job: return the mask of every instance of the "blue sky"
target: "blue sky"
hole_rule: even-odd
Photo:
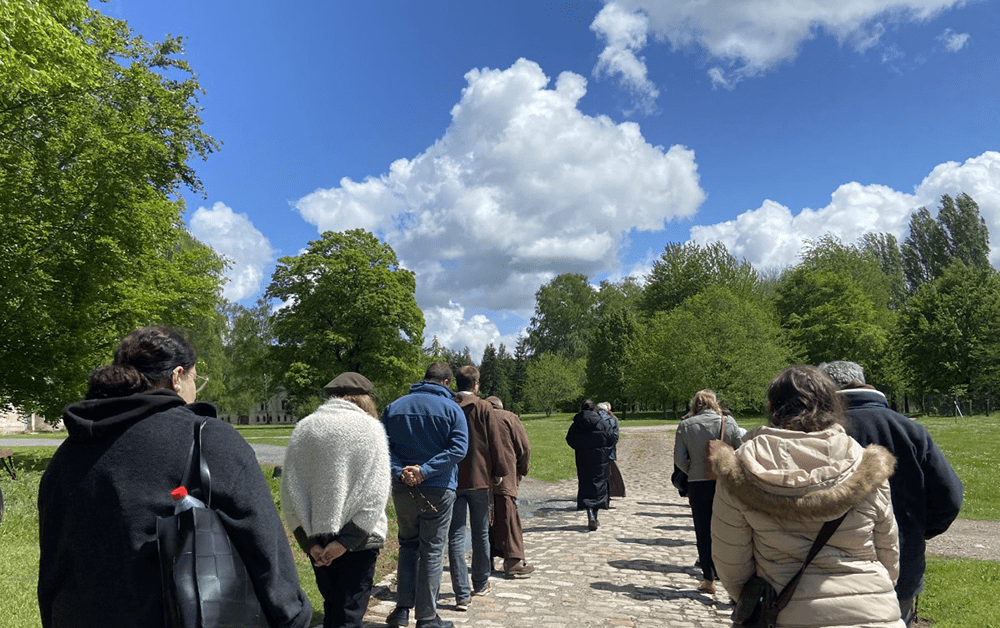
[[[675,2],[661,0],[369,2],[117,0],[93,4],[149,39],[181,34],[203,89],[204,130],[223,142],[222,150],[197,166],[206,196],[186,195],[191,233],[233,260],[226,296],[250,305],[266,286],[278,257],[297,254],[324,230],[369,229],[394,247],[403,265],[417,273],[417,299],[426,317],[425,336],[478,356],[487,342],[512,344],[531,319],[535,290],[560,272],[582,272],[595,280],[644,275],[668,242],[719,241],[763,270],[794,264],[805,242],[831,233],[850,243],[867,231],[885,231],[904,239],[910,212],[923,205],[935,210],[941,194],[969,193],[978,201],[993,235],[993,265],[1000,265],[1000,11],[996,2],[941,0],[770,0]]]

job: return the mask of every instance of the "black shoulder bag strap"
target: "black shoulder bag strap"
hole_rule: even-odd
[[[840,517],[834,520],[825,522],[813,544],[802,566],[795,575],[782,590],[775,602],[775,606],[779,611],[785,607],[789,602],[805,569],[812,561],[821,549],[829,540],[846,517],[850,510]]]
[[[194,436],[188,458],[187,466],[181,484],[187,488],[188,493],[201,500],[207,507],[211,507],[211,478],[208,466],[202,455],[201,448],[202,434],[207,418],[194,425]],[[194,494],[196,490],[199,494]]]

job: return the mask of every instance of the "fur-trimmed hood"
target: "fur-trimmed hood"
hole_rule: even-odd
[[[765,426],[752,431],[739,449],[734,451],[727,446],[715,448],[710,458],[719,482],[724,483],[731,493],[750,508],[773,516],[801,520],[836,518],[860,502],[894,473],[895,459],[885,448],[874,445],[863,449],[839,424],[820,432],[806,433]]]

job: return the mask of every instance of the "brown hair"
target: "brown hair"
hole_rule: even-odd
[[[424,380],[442,384],[446,381],[450,382],[453,378],[453,373],[448,363],[439,361],[440,362],[435,362],[428,366],[425,372]]]
[[[459,368],[456,378],[457,391],[471,391],[479,381],[480,374],[477,368],[471,365],[467,365]]]
[[[689,415],[694,415],[706,410],[710,410],[721,415],[721,410],[715,392],[709,389],[704,389],[697,392],[692,399],[689,410]]]
[[[788,368],[777,376],[768,387],[766,395],[767,410],[771,425],[778,428],[806,432],[814,432],[826,429],[837,423],[843,423],[843,410],[840,397],[837,393],[839,386],[826,374],[815,367],[808,365],[796,365]]]
[[[178,365],[187,370],[195,367],[197,356],[191,344],[176,331],[164,326],[154,325],[132,331],[123,339],[115,352],[112,364],[97,368],[90,375],[89,387],[86,398],[95,399],[126,396],[158,388],[171,388],[171,373]]]

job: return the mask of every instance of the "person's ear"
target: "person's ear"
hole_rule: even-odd
[[[173,388],[176,392],[180,392],[181,389],[180,384],[180,378],[183,371],[183,366],[178,366],[173,369],[172,374],[172,382]]]

